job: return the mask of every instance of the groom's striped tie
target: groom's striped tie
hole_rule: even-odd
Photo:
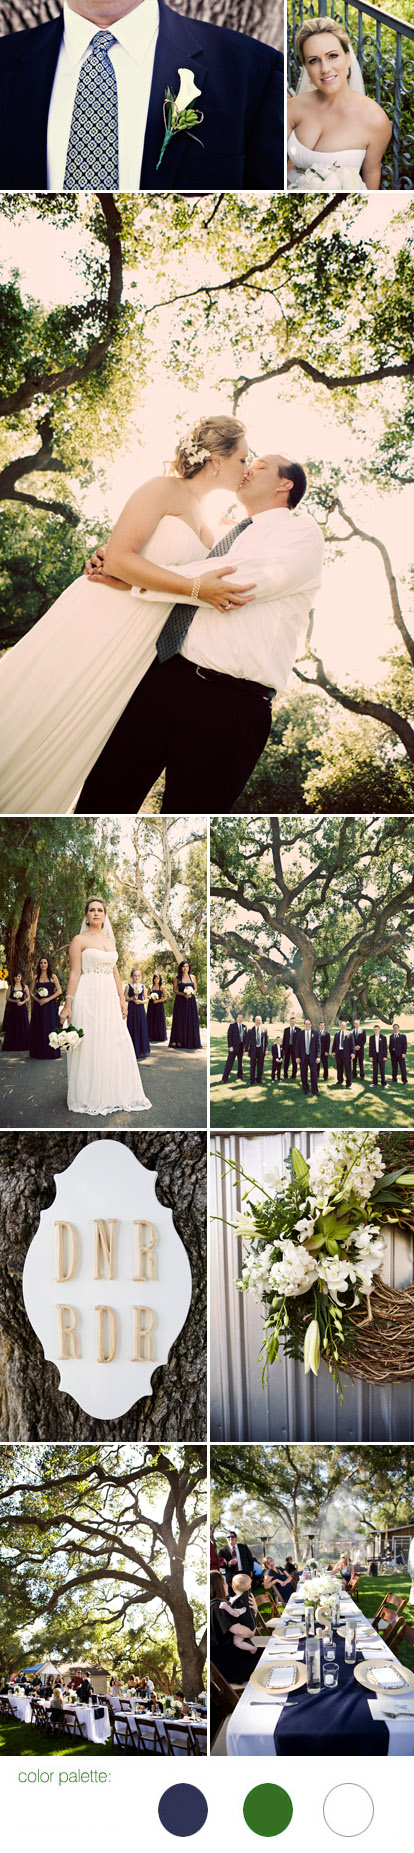
[[[81,68],[76,91],[65,167],[64,188],[106,191],[117,190],[119,183],[118,134],[118,101],[116,75],[107,52],[116,41],[111,31],[98,31],[92,39],[88,55]]]
[[[161,662],[165,662],[180,651],[195,613],[199,609],[197,605],[176,603],[164,625],[157,642],[157,652]],[[225,534],[221,540],[211,549],[207,557],[212,558],[225,555],[241,532],[251,523],[251,517],[246,517],[239,523]]]

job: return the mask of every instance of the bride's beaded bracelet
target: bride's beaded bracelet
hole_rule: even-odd
[[[201,575],[200,575],[194,579],[193,584],[191,590],[191,598],[193,602],[197,602],[199,594],[201,579]]]

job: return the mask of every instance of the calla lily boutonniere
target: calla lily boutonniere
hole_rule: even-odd
[[[195,84],[193,72],[186,68],[179,69],[180,85],[179,91],[176,97],[168,86],[166,91],[163,108],[163,112],[165,133],[157,166],[157,171],[161,164],[166,149],[173,137],[182,130],[190,134],[192,129],[203,121],[203,116],[202,112],[193,108],[195,98],[202,94]],[[192,135],[191,138],[200,141],[199,137]]]

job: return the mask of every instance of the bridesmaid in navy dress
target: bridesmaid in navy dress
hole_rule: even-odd
[[[28,1006],[30,999],[30,993],[21,973],[17,972],[9,987],[8,995],[3,1052],[24,1052],[29,1050],[29,1025]]]
[[[198,1012],[196,1000],[197,985],[196,980],[190,969],[190,963],[186,960],[182,960],[178,967],[177,976],[174,981],[175,998],[169,1046],[189,1050],[195,1050],[201,1048]]]
[[[62,994],[58,978],[52,972],[49,960],[42,956],[38,963],[34,990],[31,994],[33,1000],[29,1036],[29,1047],[30,1057],[39,1060],[60,1059],[61,1051],[50,1048],[49,1032],[61,1029],[57,1005],[57,1000]]]
[[[136,1054],[141,1060],[150,1054],[150,1047],[145,1006],[146,1002],[146,993],[139,968],[132,968],[129,985],[125,986],[125,996],[128,1002],[127,1025]]]
[[[166,999],[166,992],[162,983],[162,974],[154,974],[147,1009],[147,1025],[150,1042],[164,1042],[168,1039],[164,1004]]]

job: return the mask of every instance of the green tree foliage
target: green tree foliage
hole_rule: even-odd
[[[414,833],[410,818],[383,820],[376,817],[316,821],[274,817],[243,820],[214,819],[212,826],[211,941],[221,985],[232,984],[242,968],[247,975],[291,987],[305,1015],[317,1026],[322,1012],[328,1026],[352,1008],[366,1011],[378,1006],[380,989],[382,1015],[402,1007],[411,991],[414,914]]]
[[[39,956],[46,954],[62,976],[67,964],[69,941],[80,928],[86,903],[92,889],[102,893],[111,914],[121,965],[129,938],[129,911],[125,898],[116,891],[112,870],[119,853],[119,823],[115,819],[47,818],[34,821],[27,819],[0,820],[0,932],[9,971],[21,969],[27,980],[31,979]]]
[[[197,1639],[194,1614],[186,1590],[186,1572],[197,1559],[198,1542],[205,1562],[204,1486],[206,1470],[205,1449],[193,1447],[164,1450],[156,1446],[37,1446],[3,1451],[0,1467],[0,1568],[13,1573],[18,1617],[26,1606],[26,1627],[32,1629],[32,1638],[53,1640],[61,1656],[79,1657],[97,1646],[104,1652],[120,1649],[126,1625],[139,1644],[139,1630],[144,1620],[157,1631],[157,1621],[168,1615],[167,1637],[174,1629],[184,1691],[193,1697],[200,1690],[206,1643]],[[44,1618],[44,1635],[36,1634],[41,1614]]]

